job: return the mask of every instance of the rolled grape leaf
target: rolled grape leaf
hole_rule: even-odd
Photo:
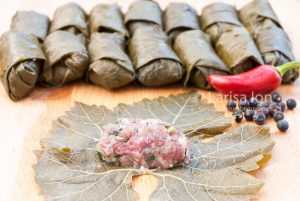
[[[119,108],[122,107],[128,114],[142,118],[146,107],[143,112],[138,109],[146,103],[152,106],[146,114],[161,110],[159,118],[173,120],[176,126],[176,118],[192,120],[196,115],[205,118],[214,118],[213,112],[215,109],[210,105],[201,101],[200,97],[190,93],[167,97],[162,97],[152,100],[143,100],[132,105],[120,105],[112,111],[102,106],[88,106],[78,102],[66,115],[55,122],[52,136],[44,141],[44,151],[38,155],[38,161],[35,167],[37,181],[40,186],[45,200],[69,201],[78,200],[79,196],[83,200],[110,200],[114,201],[125,200],[137,200],[138,196],[134,190],[132,183],[132,176],[139,175],[153,175],[157,181],[156,188],[148,200],[162,201],[169,200],[179,201],[184,200],[231,200],[244,201],[254,197],[259,192],[264,182],[248,174],[247,171],[257,170],[263,154],[272,150],[274,143],[270,138],[269,127],[246,125],[215,137],[208,141],[190,141],[194,154],[192,163],[188,165],[179,165],[167,170],[148,170],[116,167],[104,161],[96,150],[97,141],[102,132],[102,126],[119,118]],[[204,114],[198,111],[198,108],[205,108],[213,113]],[[199,124],[191,124],[195,130],[206,123],[200,121]],[[196,103],[190,105],[192,96]],[[137,106],[136,110],[129,109]],[[190,131],[182,127],[185,132]]]
[[[223,62],[215,52],[213,48],[207,35],[205,35],[202,31],[198,30],[194,30],[190,31],[187,31],[179,35],[175,40],[174,49],[182,61],[185,65],[186,71],[186,76],[184,82],[185,87],[189,82],[200,88],[205,89],[212,89],[212,87],[207,80],[207,76],[211,74],[220,74],[222,75],[229,74],[230,70]]]
[[[176,37],[181,33],[188,30],[200,29],[199,24],[197,12],[193,7],[188,4],[184,3],[170,3],[166,9],[164,13],[164,20],[165,30],[170,39],[172,44],[174,43]]]
[[[234,7],[228,4],[222,3],[214,3],[207,6],[202,10],[201,23],[202,28],[206,33],[210,35],[212,41],[218,54],[228,67],[230,67],[232,72],[235,74],[244,72],[253,68],[263,63],[261,56],[251,36],[243,26],[239,20],[238,15]]]
[[[240,9],[239,14],[241,21],[252,34],[254,35],[261,30],[270,27],[277,27],[282,28],[282,26],[277,16],[268,1],[269,0],[252,0],[252,1]]]
[[[50,86],[62,86],[75,80],[82,78],[87,68],[89,63],[88,54],[83,40],[71,33],[66,31],[55,31],[47,37],[43,45],[44,52],[47,58],[47,64],[44,69],[41,76],[40,80],[43,85]]]
[[[98,4],[92,9],[89,20],[89,29],[91,34],[95,32],[105,32],[112,33],[116,32],[126,36],[128,36],[128,33],[125,27],[123,20],[123,15],[118,5],[114,4]]]
[[[86,16],[85,12],[78,4],[74,3],[68,3],[56,9],[56,10],[53,17],[50,29],[50,33],[51,33],[58,30],[62,30],[67,31],[84,38],[88,37],[88,32],[86,20]]]
[[[232,72],[235,74],[241,73],[249,70],[264,63],[258,50],[251,36],[247,30],[243,27],[239,27],[223,33],[216,44],[216,50],[218,54],[222,59],[228,67],[230,67]]]
[[[108,33],[94,33],[91,38],[88,48],[89,53],[91,61],[89,68],[86,75],[87,80],[97,85],[103,86],[104,88],[111,89],[118,88],[128,84],[134,80],[134,70],[131,61],[125,52],[125,37],[121,35],[116,33],[112,34]]]
[[[236,27],[241,27],[243,26],[239,20],[238,15],[236,10],[232,5],[224,3],[218,2],[217,3],[213,3],[208,5],[202,9],[202,14],[200,19],[202,30],[208,34],[211,38],[212,42],[215,44],[223,33]]]
[[[149,26],[158,26],[162,28],[163,27],[162,14],[159,4],[154,1],[150,0],[137,0],[130,4],[128,11],[126,12],[125,19],[125,24],[132,35],[135,31],[137,29],[140,27]]]
[[[283,29],[279,20],[268,1],[266,0],[254,0],[248,4],[243,7],[239,12],[240,19],[251,33],[256,42],[265,63],[270,64],[276,66],[295,60],[295,58],[292,52],[292,46],[290,40],[288,36]],[[290,83],[296,80],[299,76],[299,69],[292,69],[283,76],[282,83]]]
[[[6,32],[1,36],[0,41],[0,76],[5,89],[8,95],[12,100],[16,101],[21,99],[28,95],[34,87],[36,83],[41,70],[45,62],[45,57],[43,53],[42,49],[37,38],[31,34],[26,33]]]
[[[295,58],[292,51],[292,46],[288,36],[281,28],[275,27],[271,27],[266,29],[262,30],[257,33],[256,42],[263,59],[266,64],[269,64],[274,66],[278,66],[294,60],[295,60]],[[298,69],[294,69],[289,71],[282,77],[283,83],[289,83],[295,81],[299,76],[299,71]]]
[[[18,11],[13,17],[11,22],[10,29],[11,31],[16,32],[21,32],[33,34],[34,36],[38,37],[40,41],[44,41],[47,35],[49,26],[49,20],[48,16],[32,11]]]
[[[136,71],[138,81],[146,86],[160,86],[168,84],[173,83],[180,80],[184,74],[184,70],[180,60],[169,45],[167,36],[157,25],[156,27],[150,26],[141,27],[135,31],[135,32],[129,43],[129,51],[134,67]]]

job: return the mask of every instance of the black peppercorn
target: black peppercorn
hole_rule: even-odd
[[[286,106],[287,104],[288,109],[292,110],[293,109],[297,106],[297,103],[295,99],[290,98],[290,100],[289,98],[286,102]]]

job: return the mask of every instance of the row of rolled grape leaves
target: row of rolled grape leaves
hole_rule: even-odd
[[[139,195],[133,190],[132,177],[136,175],[149,174],[155,176],[158,182],[157,187],[150,196],[149,200],[162,201],[183,201],[187,200],[202,201],[218,200],[225,201],[229,200],[242,201],[255,197],[263,185],[263,181],[246,173],[255,170],[261,167],[269,156],[274,144],[270,137],[270,127],[245,125],[231,131],[225,132],[227,128],[231,126],[232,117],[226,117],[223,112],[217,111],[212,104],[207,103],[193,92],[165,97],[160,97],[152,100],[146,99],[130,105],[120,104],[111,111],[104,106],[91,106],[80,103],[76,103],[74,107],[63,116],[54,121],[50,137],[42,141],[44,150],[40,152],[35,168],[37,180],[45,200],[65,201],[82,200],[87,201],[98,200],[125,201],[138,200]],[[102,133],[102,125],[115,122],[120,118],[155,118],[171,123],[186,133],[190,139],[192,155],[190,163],[186,165],[180,165],[168,170],[146,170],[115,167],[101,160],[101,157],[95,148],[99,137]],[[212,135],[210,140],[203,140],[203,136]]]

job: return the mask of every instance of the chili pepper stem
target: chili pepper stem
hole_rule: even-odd
[[[300,62],[294,61],[293,62],[289,62],[280,66],[276,67],[276,69],[279,73],[282,78],[285,74],[287,72],[292,69],[297,68],[299,69],[300,67]]]

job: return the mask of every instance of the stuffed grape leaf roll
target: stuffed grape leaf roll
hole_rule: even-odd
[[[69,3],[64,5],[57,8],[54,14],[50,28],[50,33],[51,33],[58,30],[62,30],[70,32],[81,37],[86,38],[88,37],[88,32],[86,20],[86,16],[85,12],[78,4],[74,3]]]
[[[128,11],[126,12],[125,19],[125,23],[127,27],[131,34],[133,34],[135,30],[139,28],[139,27],[148,26],[158,26],[162,28],[163,27],[162,12],[160,8],[159,4],[154,1],[150,0],[137,0],[130,4]]]
[[[114,4],[97,4],[92,10],[89,19],[89,26],[90,34],[94,33],[95,32],[105,32],[112,33],[116,32],[126,36],[128,36],[128,33],[123,21],[123,15],[118,5]]]
[[[238,15],[235,9],[232,5],[224,3],[218,2],[217,3],[213,3],[208,5],[202,9],[202,14],[200,19],[201,25],[202,30],[208,34],[209,34],[213,43],[216,43],[217,41],[223,33],[236,27],[241,27],[243,26],[239,20]]]
[[[258,50],[254,41],[251,36],[246,29],[239,20],[237,12],[233,6],[229,4],[223,3],[213,3],[203,8],[202,12],[201,21],[201,25],[204,31],[211,37],[212,41],[217,53],[228,67],[230,68],[232,73],[236,74],[244,72],[249,70],[263,63],[259,50]]]
[[[249,70],[264,63],[258,50],[249,32],[243,27],[239,27],[227,31],[222,34],[216,44],[215,47],[218,54],[229,68],[230,68],[233,74],[238,74]]]
[[[43,45],[43,49],[47,59],[47,63],[41,76],[41,84],[48,86],[62,86],[68,83],[78,79],[82,78],[89,64],[88,53],[85,46],[84,41],[79,37],[69,32],[65,31],[56,31],[48,35]]]
[[[182,61],[185,65],[186,70],[186,74],[184,82],[185,87],[189,82],[200,88],[208,90],[212,89],[212,87],[207,80],[207,76],[211,74],[220,74],[222,75],[229,74],[230,70],[228,68],[219,57],[215,52],[211,44],[208,36],[199,30],[191,30],[180,34],[176,39],[174,44],[174,48],[176,52]]]
[[[48,33],[49,23],[49,19],[46,15],[38,13],[34,11],[18,11],[13,17],[11,23],[10,30],[14,32],[21,32],[33,34],[34,36],[38,37],[40,41],[44,41]]]
[[[278,27],[282,28],[282,26],[278,18],[273,9],[269,3],[268,0],[254,0],[249,3],[240,9],[239,14],[241,21],[246,27],[250,33],[254,35],[261,30],[265,29],[269,27]]]
[[[21,99],[28,95],[34,87],[38,79],[40,72],[42,69],[45,61],[45,57],[37,37],[31,34],[26,33],[6,32],[1,36],[0,41],[0,76],[5,89],[8,95],[12,100],[16,101]]]
[[[184,71],[181,61],[169,45],[167,35],[157,26],[146,26],[137,29],[129,42],[129,51],[139,82],[146,86],[160,86],[176,82],[182,78]]]
[[[258,32],[257,35],[256,42],[258,47],[265,62],[265,63],[275,65],[273,66],[281,65],[290,61],[295,60],[295,58],[292,52],[291,47],[291,42],[289,39],[288,35],[281,28],[275,27],[271,27]]]
[[[87,80],[97,85],[103,86],[104,88],[111,89],[118,88],[128,84],[134,80],[134,69],[132,65],[131,61],[125,52],[125,36],[115,33],[93,33],[88,47],[91,63],[87,72]]]
[[[200,29],[199,24],[197,12],[193,7],[188,4],[184,3],[170,3],[167,7],[164,13],[164,20],[165,30],[170,39],[171,43],[173,44],[175,40],[176,37],[181,33],[185,31],[197,29]]]
[[[266,64],[270,64],[276,66],[295,60],[292,50],[292,46],[290,40],[288,36],[284,30],[277,16],[268,1],[269,0],[254,0],[246,5],[239,11],[239,15],[242,22],[247,28],[250,32],[255,40],[255,41]],[[289,83],[295,81],[299,76],[299,69],[292,69],[285,74],[282,79],[282,83]]]

